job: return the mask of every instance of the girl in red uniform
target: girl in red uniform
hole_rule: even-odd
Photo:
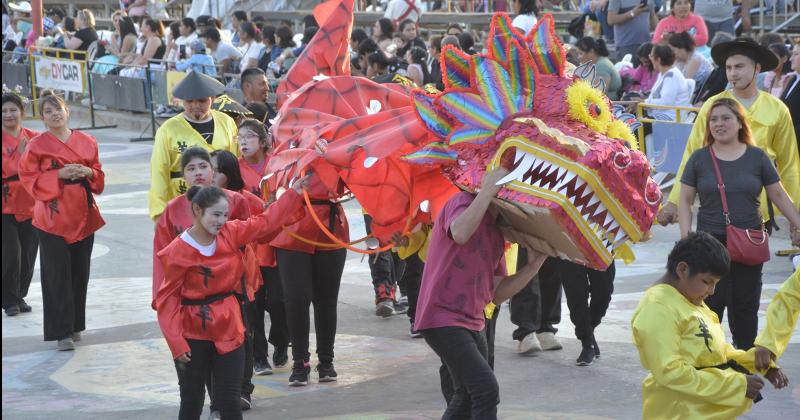
[[[265,285],[256,292],[253,326],[254,340],[254,363],[256,375],[272,374],[272,369],[269,362],[268,342],[274,346],[273,363],[275,367],[284,367],[288,362],[288,352],[289,336],[280,275],[276,262],[275,251],[269,244],[260,244],[257,249],[261,274]],[[276,186],[269,187],[270,181],[274,184],[274,179],[263,181],[268,160],[267,156],[273,145],[265,125],[258,121],[250,119],[243,122],[239,127],[238,142],[240,150],[239,167],[246,189],[270,202],[275,199]],[[270,326],[268,338],[267,337],[263,315],[266,310],[270,316]]]
[[[15,316],[21,312],[31,312],[31,308],[24,300],[27,294],[32,277],[38,246],[38,239],[34,231],[31,220],[33,213],[34,200],[19,181],[18,162],[29,141],[40,133],[22,127],[22,120],[24,109],[22,98],[15,93],[2,93],[2,306],[8,316]]]
[[[39,100],[39,112],[47,130],[30,141],[19,162],[19,176],[22,184],[35,200],[32,223],[36,230],[40,244],[41,279],[44,315],[44,341],[58,340],[58,350],[74,350],[74,341],[80,340],[80,334],[85,328],[85,310],[90,267],[90,260],[95,232],[105,224],[92,194],[102,194],[105,176],[98,158],[98,148],[95,138],[87,134],[68,128],[69,111],[61,98],[54,95],[44,95]]]
[[[158,220],[154,236],[153,287],[153,306],[155,310],[155,296],[163,281],[163,268],[156,254],[171,242],[193,223],[193,218],[191,210],[191,204],[184,194],[171,200]],[[181,158],[181,164],[184,180],[188,186],[212,186],[214,173],[209,152],[199,147],[190,147],[183,152]],[[240,195],[232,191],[225,190],[230,204],[230,220],[246,220],[250,215],[249,206],[245,199]]]
[[[248,299],[245,304],[245,314],[247,318],[245,340],[245,355],[244,378],[242,388],[242,406],[245,410],[251,407],[251,395],[254,389],[252,378],[254,371],[254,336],[253,325],[257,317],[254,310],[258,296],[255,292],[263,288],[263,281],[259,267],[259,261],[256,254],[256,248],[260,245],[254,242],[245,247],[245,270],[248,281],[246,285]],[[246,190],[239,169],[237,157],[229,151],[218,150],[211,152],[211,161],[214,171],[214,177],[213,184],[219,188],[235,191],[242,195],[248,203],[251,215],[257,215],[265,211],[265,204],[263,200]],[[261,317],[261,325],[263,325],[263,311]]]
[[[229,206],[228,195],[217,187],[192,187],[184,200],[190,198],[193,224],[158,254],[165,270],[165,279],[157,294],[156,307],[162,331],[174,358],[179,381],[181,398],[179,419],[199,419],[203,408],[204,384],[207,372],[213,370],[215,403],[224,419],[242,419],[240,399],[244,361],[244,325],[237,293],[240,288],[245,269],[240,247],[258,240],[268,240],[278,232],[281,226],[301,217],[301,199],[297,192],[308,182],[303,178],[266,211],[245,221],[228,221]]]

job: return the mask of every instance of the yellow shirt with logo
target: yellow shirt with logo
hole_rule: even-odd
[[[767,320],[766,325],[756,339],[755,344],[769,349],[779,359],[786,349],[800,315],[800,267],[783,284],[778,293],[774,296],[767,309]]]
[[[211,114],[214,121],[214,133],[212,143],[208,144],[204,138],[189,124],[182,114],[169,118],[156,132],[151,161],[151,184],[148,196],[149,216],[154,219],[162,213],[169,201],[185,192],[187,188],[181,174],[181,153],[189,147],[198,146],[206,149],[210,152],[214,150],[227,150],[238,156],[238,146],[235,138],[237,134],[237,128],[233,119],[221,112],[212,109]]]
[[[747,352],[736,349],[726,341],[723,329],[716,314],[704,304],[694,305],[672,286],[665,284],[658,284],[649,288],[639,303],[631,322],[634,342],[639,352],[641,363],[650,373],[643,382],[643,419],[730,419],[749,411],[753,401],[745,397],[747,385],[745,375],[730,369],[722,369],[713,367],[733,360],[750,371],[754,371],[754,348]]]

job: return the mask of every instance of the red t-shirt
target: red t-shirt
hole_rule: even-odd
[[[424,269],[415,318],[415,329],[420,330],[451,326],[462,327],[478,332],[484,328],[484,308],[494,297],[494,276],[505,276],[504,251],[504,239],[491,214],[487,212],[475,232],[466,244],[460,246],[450,237],[449,228],[452,223],[476,198],[468,193],[462,192],[453,196],[444,206],[432,229],[427,261]]]

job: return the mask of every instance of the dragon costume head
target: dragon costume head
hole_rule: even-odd
[[[641,241],[649,230],[662,196],[657,184],[650,178],[650,167],[644,155],[631,147],[637,144],[627,123],[614,117],[609,100],[596,88],[601,82],[590,65],[568,71],[563,46],[554,33],[554,19],[546,14],[526,39],[518,33],[505,13],[493,16],[486,54],[470,56],[450,47],[443,50],[441,60],[445,91],[432,93],[396,85],[382,85],[361,77],[351,77],[341,58],[349,39],[352,0],[333,0],[314,9],[318,21],[325,23],[290,71],[279,92],[280,112],[272,128],[277,151],[268,165],[284,183],[311,167],[334,198],[343,183],[372,217],[372,234],[383,242],[420,221],[431,218],[458,188],[475,193],[485,173],[501,165],[510,170],[494,202],[502,216],[502,227],[509,241],[520,242],[520,234],[546,241],[561,257],[602,270],[612,262],[614,249],[627,241]]]
[[[419,118],[440,141],[406,157],[417,163],[441,163],[445,175],[463,190],[477,191],[485,172],[502,165],[511,170],[495,202],[514,231],[546,239],[567,257],[593,267],[606,267],[613,260],[613,249],[627,240],[640,241],[650,228],[661,199],[660,188],[650,176],[650,165],[643,154],[628,147],[637,145],[629,126],[613,116],[610,103],[597,87],[603,82],[595,74],[594,66],[581,66],[569,75],[562,44],[555,35],[553,17],[546,14],[525,39],[513,28],[507,15],[498,13],[493,19],[486,54],[469,56],[449,46],[443,51],[441,64],[445,91],[434,95],[418,89],[412,92],[412,100]]]

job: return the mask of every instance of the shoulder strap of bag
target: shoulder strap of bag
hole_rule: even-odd
[[[726,225],[730,225],[730,215],[726,197],[725,189],[725,185],[723,180],[721,174],[718,164],[716,155],[713,149],[713,146],[709,146],[709,150],[717,181],[717,185],[719,190],[723,208],[723,214],[725,217]]]

